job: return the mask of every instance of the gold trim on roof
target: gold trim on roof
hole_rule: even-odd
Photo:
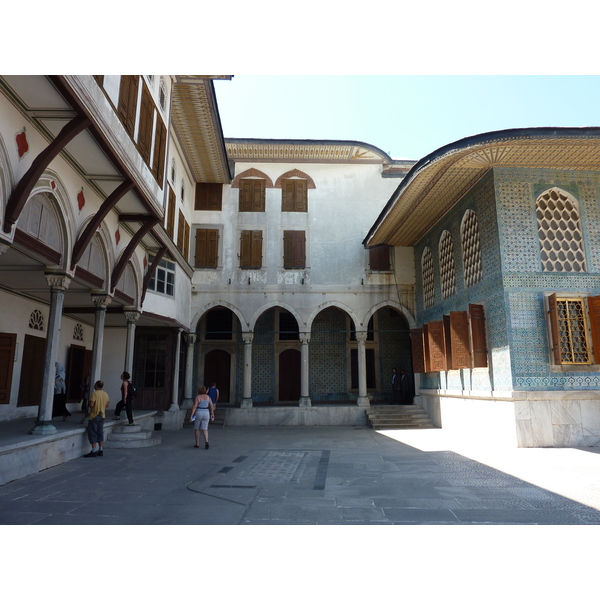
[[[226,142],[227,153],[229,157],[236,160],[289,161],[295,162],[304,161],[342,161],[347,162],[356,161],[383,162],[382,157],[370,149],[350,144],[326,144],[314,143],[256,142],[246,141]]]
[[[450,151],[422,167],[417,173],[412,174],[411,178],[385,217],[367,241],[368,246],[387,244],[398,246],[412,246],[471,188],[493,167],[518,168],[539,168],[577,170],[600,170],[600,140],[587,137],[571,137],[559,138],[555,137],[508,138],[486,142],[465,148]]]

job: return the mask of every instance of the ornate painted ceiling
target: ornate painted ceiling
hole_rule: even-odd
[[[443,147],[419,161],[399,185],[363,242],[368,247],[383,244],[398,246],[412,246],[490,169],[496,167],[537,168],[580,170],[598,170],[600,166],[600,128],[539,128],[506,130],[470,137]]]

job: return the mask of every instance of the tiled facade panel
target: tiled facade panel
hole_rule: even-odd
[[[576,292],[592,295],[600,295],[600,174],[587,172],[528,169],[497,169],[495,173],[499,223],[509,328],[508,332],[513,375],[514,390],[558,391],[591,389],[600,385],[600,372],[572,371],[553,372],[551,367],[543,292],[558,292],[566,295]],[[580,274],[572,273],[542,272],[535,206],[537,197],[554,186],[573,196],[579,203],[586,255],[587,273]]]
[[[417,321],[419,326],[429,321],[440,320],[451,311],[467,311],[469,303],[483,304],[485,312],[488,349],[488,359],[492,368],[454,371],[421,375],[421,387],[425,389],[486,390],[509,390],[512,385],[506,326],[506,314],[502,284],[501,263],[494,190],[494,177],[491,171],[471,190],[462,198],[456,206],[415,245],[415,257],[420,257],[426,245],[431,248],[434,259],[435,287],[435,302],[432,308],[424,309],[422,297],[422,280],[420,270],[420,261],[416,261],[417,289]],[[465,288],[461,243],[461,221],[468,208],[476,213],[479,228],[482,257],[483,280],[470,287]],[[442,301],[440,285],[439,244],[443,230],[448,230],[452,236],[456,276],[456,294]]]
[[[313,322],[309,347],[309,362],[310,366],[309,391],[312,400],[317,403],[326,399],[326,395],[346,394],[347,388],[346,341],[347,337],[346,328],[346,314],[339,309],[331,307],[320,312]]]
[[[275,356],[274,347],[275,311],[271,309],[262,315],[257,321],[254,330],[254,334],[252,346],[252,397],[253,403],[267,402],[271,403],[274,401],[275,379]],[[243,369],[241,379],[243,383]]]

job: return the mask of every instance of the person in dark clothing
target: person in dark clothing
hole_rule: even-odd
[[[411,392],[412,388],[409,376],[406,374],[404,370],[401,369],[399,377],[400,404],[405,405],[409,405],[413,403],[412,393]]]
[[[400,377],[397,373],[396,368],[392,368],[392,390],[393,394],[392,399],[392,404],[402,404],[401,398]]]
[[[130,374],[127,372],[123,372],[121,376],[122,381],[121,392],[122,399],[116,404],[113,420],[120,420],[120,414],[124,407],[125,408],[128,420],[128,425],[131,426],[135,425],[133,417],[132,408],[133,398],[130,392]]]

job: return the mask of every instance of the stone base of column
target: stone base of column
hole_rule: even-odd
[[[368,397],[367,396],[361,397],[359,395],[357,402],[357,406],[366,408],[370,407],[370,402]]]
[[[51,421],[38,421],[33,429],[29,433],[33,435],[48,435],[57,433],[57,429],[52,423]]]
[[[251,398],[245,398],[241,400],[240,404],[240,408],[251,408],[253,407],[253,403]]]
[[[180,410],[180,408],[178,404],[176,403],[172,403],[169,408],[168,411],[171,412],[176,412]]]
[[[187,398],[183,399],[181,406],[182,409],[190,409],[193,407],[194,399],[192,398]]]
[[[310,407],[312,406],[311,402],[311,398],[307,396],[303,397],[300,397],[299,402],[299,406],[302,407]]]

